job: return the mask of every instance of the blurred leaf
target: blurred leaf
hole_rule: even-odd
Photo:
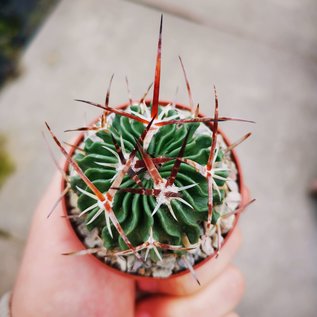
[[[5,137],[2,135],[0,135],[0,163],[1,161],[0,168],[0,189],[4,183],[6,179],[14,170],[14,165],[9,155],[6,151],[5,145],[6,141]]]

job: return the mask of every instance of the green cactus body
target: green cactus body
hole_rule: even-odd
[[[176,188],[186,188],[179,192],[181,199],[174,198],[170,199],[173,215],[167,205],[163,203],[154,215],[152,214],[158,203],[158,198],[154,196],[117,191],[114,197],[112,208],[126,235],[134,246],[140,245],[147,241],[152,231],[155,240],[163,244],[184,246],[184,236],[191,245],[197,243],[202,235],[203,225],[207,220],[208,206],[208,186],[206,177],[192,166],[182,162],[174,184]],[[108,129],[90,133],[83,141],[84,153],[77,152],[75,156],[76,161],[85,174],[102,193],[106,193],[111,187],[120,167],[120,161],[111,134],[120,145],[126,158],[135,147],[135,143],[145,128],[144,124],[120,115],[112,114],[109,120]],[[189,133],[184,155],[184,158],[192,160],[202,166],[206,166],[209,156],[212,137],[211,131],[204,123],[197,122],[180,125],[172,124],[156,128],[155,132],[148,141],[146,152],[153,158],[163,157],[172,159],[156,166],[163,180],[168,180],[186,134]],[[126,250],[127,246],[111,222],[108,227],[103,213],[91,221],[99,210],[98,206],[92,207],[97,201],[88,195],[90,191],[80,177],[71,172],[71,187],[78,196],[78,206],[81,212],[85,212],[85,222],[89,231],[97,227],[105,247],[109,250]],[[212,224],[216,223],[220,215],[217,210],[217,206],[222,205],[227,193],[227,187],[225,183],[228,177],[227,159],[224,153],[222,146],[218,144],[216,149],[215,172],[213,194],[213,203]],[[169,118],[177,119],[190,117],[190,113],[168,105],[159,107],[159,113],[160,121]],[[145,168],[135,168],[144,188],[154,189],[153,181]],[[145,104],[135,104],[124,111],[145,115],[149,112],[150,106],[145,109]],[[120,188],[140,188],[133,179],[127,175],[123,179]],[[138,152],[135,160],[142,159]]]

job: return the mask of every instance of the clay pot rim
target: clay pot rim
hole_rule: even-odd
[[[142,280],[142,281],[155,279],[156,280],[165,280],[174,279],[190,273],[188,269],[175,273],[166,278],[150,277],[133,274],[121,271],[103,262],[92,254],[86,255],[92,257],[96,262],[96,264],[100,265],[105,269],[107,269],[114,273],[119,275],[119,276],[136,280]],[[241,199],[240,206],[247,202],[249,194],[247,189],[245,186],[240,162],[234,149],[231,152],[233,160],[237,167],[237,171],[239,191],[241,195]],[[66,198],[66,194],[62,200],[63,215],[67,217],[65,217],[67,224],[75,239],[79,242],[83,249],[87,248],[84,243],[77,234],[68,216]],[[227,234],[222,245],[222,249],[226,246],[227,242],[235,230],[237,230],[237,224],[241,214],[237,214],[232,229]],[[215,259],[217,253],[214,253],[193,266],[196,270],[207,262]],[[231,144],[228,138],[219,127],[218,132],[222,137],[227,147]],[[183,110],[191,111],[190,107],[182,104],[174,102],[176,107]],[[84,133],[80,133],[74,144],[77,145],[81,143],[84,135]],[[131,105],[127,102],[115,107],[122,110]],[[66,182],[62,177],[61,180],[61,192],[65,191]],[[170,101],[160,100],[158,105],[165,106],[171,103]],[[68,170],[69,163],[65,161],[63,169],[66,174]],[[75,151],[75,146],[70,150],[69,155],[72,157]],[[153,101],[151,100],[145,100],[145,103],[148,105]],[[207,117],[200,112],[199,111],[199,117]],[[208,123],[208,127],[212,128],[212,123]],[[92,122],[95,123],[99,118],[99,117]]]

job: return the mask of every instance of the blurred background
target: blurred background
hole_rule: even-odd
[[[68,140],[75,135],[62,133],[65,129],[81,126],[99,114],[97,110],[75,103],[72,99],[81,98],[103,103],[107,83],[112,73],[116,73],[111,98],[111,106],[128,101],[123,77],[128,76],[133,97],[140,98],[153,78],[160,13],[164,13],[163,48],[161,98],[172,100],[179,86],[177,101],[187,103],[186,90],[177,55],[182,56],[192,87],[194,101],[199,102],[203,113],[211,113],[212,97],[212,85],[216,84],[219,96],[221,115],[256,120],[256,126],[232,122],[222,123],[222,128],[233,141],[249,131],[253,132],[253,137],[238,148],[238,154],[241,160],[246,183],[257,202],[241,217],[240,225],[245,241],[235,262],[245,275],[247,283],[246,295],[238,309],[241,316],[317,317],[317,211],[316,207],[317,173],[317,2],[313,0],[269,0],[258,2],[250,0],[223,1],[189,0],[136,0],[78,1],[36,0],[18,1],[0,0],[0,259],[0,295],[12,288],[35,207],[55,171],[41,134],[46,119],[61,138]]]

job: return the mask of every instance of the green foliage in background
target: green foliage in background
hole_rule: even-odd
[[[53,6],[58,0],[0,0],[0,88],[6,79],[17,75],[18,73],[17,61],[23,48],[24,48],[50,11]]]
[[[5,137],[2,135],[0,135],[0,188],[1,188],[5,180],[14,170],[14,165],[9,155],[6,151],[5,145],[6,141]]]

